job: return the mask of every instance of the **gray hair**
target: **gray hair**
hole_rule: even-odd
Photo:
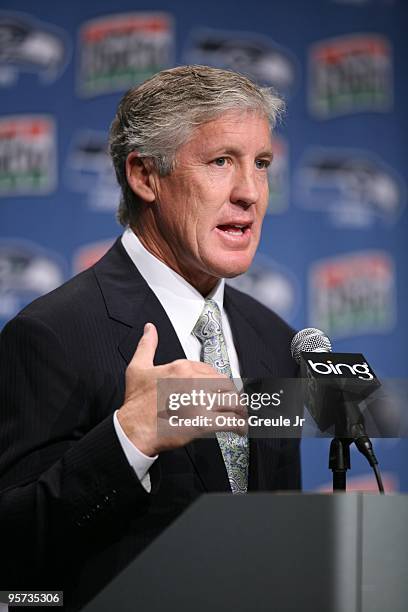
[[[268,118],[272,130],[284,109],[284,101],[270,88],[260,87],[244,76],[235,72],[204,66],[194,66],[183,66],[161,71],[145,82],[129,90],[122,99],[111,126],[109,139],[110,151],[116,174],[122,193],[117,216],[120,223],[124,225],[135,223],[141,208],[139,199],[128,185],[126,174],[126,160],[130,152],[136,151],[141,158],[150,158],[156,171],[163,177],[174,169],[177,151],[189,138],[197,127],[231,110],[254,111],[264,115]]]

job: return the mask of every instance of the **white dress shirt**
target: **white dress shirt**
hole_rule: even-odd
[[[122,243],[126,251],[164,308],[173,326],[187,359],[200,362],[201,342],[191,333],[204,307],[205,298],[191,285],[187,281],[145,249],[132,230],[128,228],[122,236]],[[150,479],[148,471],[158,457],[148,457],[136,448],[123,431],[120,425],[115,411],[114,418],[114,427],[120,443],[129,462],[145,489],[150,492]],[[223,332],[227,348],[231,369],[234,379],[240,379],[239,363],[228,318],[223,307],[224,290],[225,280],[221,279],[207,297],[213,299],[218,305],[221,311]]]

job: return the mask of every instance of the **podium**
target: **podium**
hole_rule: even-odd
[[[340,493],[332,495],[288,493],[254,493],[242,496],[219,494],[204,495],[197,501],[83,609],[87,612],[164,612],[361,612],[406,612],[408,608],[408,496],[353,493]]]

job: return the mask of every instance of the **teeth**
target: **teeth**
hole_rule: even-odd
[[[233,224],[229,223],[224,225],[219,226],[224,232],[235,236],[240,236],[244,234],[246,230],[247,226],[246,224]]]

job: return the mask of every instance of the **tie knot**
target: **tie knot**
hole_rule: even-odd
[[[211,338],[213,338],[222,334],[221,315],[220,309],[215,301],[208,298],[205,303],[201,314],[195,325],[192,333],[202,342]]]

